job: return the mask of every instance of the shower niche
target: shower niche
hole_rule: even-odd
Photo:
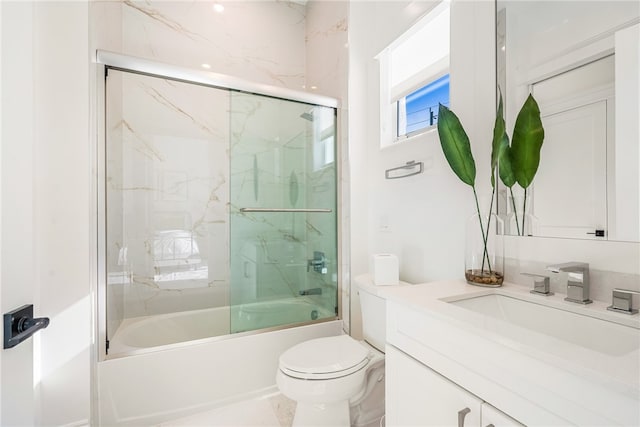
[[[200,339],[321,321],[337,318],[338,272],[337,231],[336,108],[171,78],[107,67],[105,98],[104,247],[105,336],[109,355]],[[312,263],[319,252],[323,254],[323,267],[317,270]]]

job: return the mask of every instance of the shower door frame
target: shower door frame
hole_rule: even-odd
[[[101,50],[96,50],[96,61],[97,102],[96,113],[97,117],[96,190],[97,219],[96,306],[94,314],[97,354],[99,363],[108,359],[155,351],[154,348],[138,350],[107,356],[107,317],[106,254],[106,84],[106,76],[109,69],[172,80],[219,89],[241,92],[331,108],[335,108],[335,132],[336,202],[337,299],[336,303],[338,308],[337,319],[343,320],[343,258],[344,254],[341,236],[344,226],[341,206],[342,200],[342,153],[341,108],[339,100],[321,95],[313,94],[280,87],[246,81],[235,77],[176,66]],[[290,324],[256,330],[207,338],[207,340],[213,341],[290,328]],[[163,346],[162,348],[175,348],[191,345],[188,341]],[[335,318],[295,324],[297,326],[335,320]]]

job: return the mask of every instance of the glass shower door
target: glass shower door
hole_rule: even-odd
[[[175,333],[163,330],[156,343],[145,337],[150,346],[229,334],[228,297],[229,276],[228,227],[228,197],[229,91],[111,69],[108,73],[106,99],[106,207],[107,332],[112,354],[124,349],[114,337],[121,325],[145,318],[179,312],[197,314],[207,310],[206,321],[187,331],[176,327]]]
[[[231,92],[230,144],[230,321],[232,333],[337,317],[337,238],[335,137],[336,123],[335,109],[252,94]]]

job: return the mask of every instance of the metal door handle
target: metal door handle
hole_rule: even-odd
[[[33,318],[33,305],[29,304],[4,314],[4,349],[12,348],[30,337],[36,332],[47,327],[50,322],[49,318]]]

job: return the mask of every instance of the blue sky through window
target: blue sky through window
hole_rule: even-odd
[[[438,103],[449,106],[449,74],[446,75],[406,96],[406,134],[429,127],[437,123]],[[432,114],[434,119],[432,120]]]

